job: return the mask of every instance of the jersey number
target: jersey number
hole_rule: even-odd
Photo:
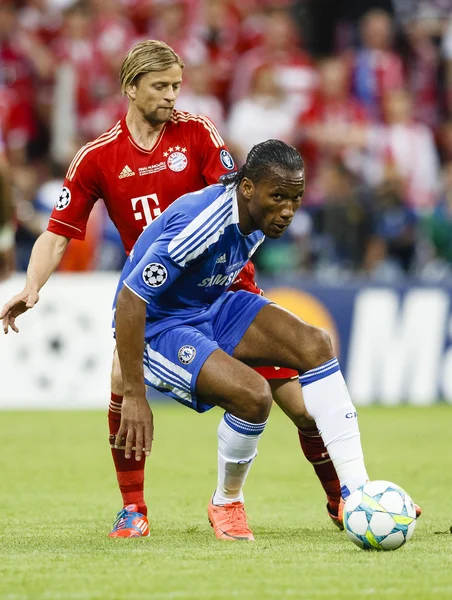
[[[149,195],[133,198],[131,199],[132,207],[136,221],[144,220],[145,222],[142,229],[144,229],[157,217],[161,214],[161,210],[159,207],[159,203],[157,194],[147,194]]]

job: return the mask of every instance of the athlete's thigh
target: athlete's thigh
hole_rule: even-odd
[[[196,393],[202,403],[219,406],[245,420],[253,420],[253,415],[262,410],[266,413],[262,415],[261,419],[266,420],[271,404],[271,393],[270,388],[266,380],[252,369],[243,363],[230,356],[219,348],[211,354],[204,363],[198,375],[196,386]]]
[[[248,364],[257,366],[274,365],[291,368],[303,372],[312,368],[312,364],[319,364],[333,357],[332,349],[325,354],[325,344],[319,342],[324,340],[321,330],[306,323],[290,312],[275,304],[269,304],[261,308],[233,352],[234,357]]]
[[[188,325],[171,328],[147,341],[143,358],[145,380],[147,384],[183,404],[199,412],[203,412],[215,406],[219,406],[246,420],[250,413],[255,413],[259,404],[271,403],[271,394],[267,382],[250,368],[236,360],[220,349],[217,342],[195,327]]]

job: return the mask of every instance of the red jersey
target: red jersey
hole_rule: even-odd
[[[81,148],[74,158],[68,170],[64,184],[49,221],[48,230],[56,234],[77,239],[84,239],[89,215],[96,201],[102,197],[111,219],[119,231],[125,250],[129,253],[143,229],[180,196],[217,182],[220,176],[236,169],[235,164],[215,126],[207,117],[174,110],[170,120],[165,124],[152,150],[146,150],[138,146],[130,135],[124,118],[97,139]]]

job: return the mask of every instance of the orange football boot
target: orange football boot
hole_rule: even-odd
[[[344,501],[341,497],[338,507],[337,511],[334,511],[330,505],[331,504],[327,504],[326,507],[328,514],[331,520],[337,528],[344,531],[343,520],[343,513]]]
[[[214,505],[211,499],[208,509],[208,515],[209,521],[215,532],[216,537],[221,540],[238,541],[245,540],[250,541],[254,541],[254,536],[248,526],[247,521],[244,504],[238,501],[223,505]]]

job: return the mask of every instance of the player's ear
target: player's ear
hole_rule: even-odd
[[[135,99],[136,95],[137,86],[134,84],[128,84],[125,88],[125,92],[128,98],[133,99]]]
[[[254,184],[249,178],[245,177],[241,180],[239,187],[242,194],[247,200],[251,200],[253,198],[254,192]]]

